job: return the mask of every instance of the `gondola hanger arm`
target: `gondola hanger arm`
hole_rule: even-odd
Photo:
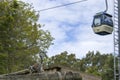
[[[104,12],[107,12],[108,10],[108,2],[109,1],[105,0],[106,8]]]

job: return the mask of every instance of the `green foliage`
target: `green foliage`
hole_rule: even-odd
[[[55,56],[53,56],[50,58],[49,59],[48,64],[49,62],[49,66],[58,65],[71,68],[71,69],[76,70],[78,71],[87,73],[92,74],[97,76],[101,76],[102,78],[102,80],[111,80],[114,78],[113,74],[114,74],[113,70],[114,70],[113,64],[114,66],[113,60],[114,62],[114,58],[112,54],[102,54],[99,52],[97,51],[95,54],[92,50],[92,52],[89,51],[84,58],[80,59],[77,59],[75,56],[75,54],[69,54],[65,51],[66,52],[62,52],[62,53]]]
[[[84,60],[84,63],[82,65],[86,66],[84,68],[85,71],[83,71],[94,75],[101,76],[103,80],[109,80],[114,78],[113,73],[114,75],[114,66],[113,68],[114,64],[114,61],[113,63],[114,59],[114,58],[112,54],[100,54],[100,52],[95,52],[97,53],[92,52],[88,52],[86,55],[86,57],[81,60]]]
[[[16,71],[24,68],[29,66],[32,63],[36,61],[34,56],[42,51],[46,51],[49,47],[50,46],[53,39],[48,31],[46,31],[42,30],[40,24],[37,22],[39,18],[39,13],[36,12],[32,7],[32,6],[26,3],[20,1],[14,0],[12,1],[6,1],[0,2],[0,64],[1,62],[0,69],[0,73],[6,73]]]
[[[50,66],[54,66],[52,65],[59,66],[70,67],[71,67],[71,68],[75,66],[73,66],[76,61],[75,54],[68,54],[68,52],[64,51],[66,52],[62,52],[62,53],[55,56],[53,56],[50,58],[49,59],[48,63],[47,61],[49,67]]]

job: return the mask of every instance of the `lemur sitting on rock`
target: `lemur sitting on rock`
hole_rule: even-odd
[[[30,71],[30,73],[39,73],[43,71],[42,65],[38,64],[40,63],[35,63],[35,64],[29,67]]]

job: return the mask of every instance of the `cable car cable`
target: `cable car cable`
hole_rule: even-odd
[[[81,0],[79,1],[73,2],[66,4],[56,6],[52,7],[39,10],[37,11],[39,12],[46,11],[52,9],[58,8],[70,5],[79,3],[84,2],[89,0]]]

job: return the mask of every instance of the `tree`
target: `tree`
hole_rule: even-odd
[[[114,80],[114,58],[112,54],[106,56],[107,60],[106,58],[105,63],[102,68],[103,68],[103,70],[101,74],[102,78],[102,80],[111,80],[109,79]]]
[[[49,31],[44,31],[41,27],[41,25],[37,22],[39,18],[39,13],[35,11],[32,7],[32,5],[30,5],[21,1],[14,0],[12,1],[6,1],[0,2],[0,35],[0,55],[1,53],[0,57],[3,57],[0,59],[4,60],[6,62],[1,65],[0,66],[2,66],[6,71],[2,71],[4,72],[2,73],[11,72],[22,69],[26,67],[35,61],[35,59],[33,59],[36,55],[42,51],[46,51],[52,43],[53,38],[51,36]],[[7,64],[8,65],[5,65],[3,64]],[[6,66],[7,66],[7,69],[6,68]],[[0,61],[1,63],[1,60]]]
[[[102,78],[102,80],[111,80],[115,77],[113,76],[114,74],[113,69],[114,71],[114,67],[113,64],[114,66],[113,60],[114,62],[114,56],[111,54],[101,54],[98,50],[96,53],[93,51],[89,51],[84,58],[80,59],[77,59],[75,56],[75,54],[68,54],[68,53],[66,50],[65,52],[61,52],[63,53],[50,57],[48,63],[49,61],[49,65],[60,65],[66,67],[68,67],[74,70],[77,70],[78,71],[87,73],[92,74],[97,76],[101,76]]]
[[[48,61],[49,65],[49,66],[53,66],[53,65],[57,66],[61,66],[73,68],[76,61],[76,59],[75,54],[69,54],[67,53],[69,52],[66,51],[62,52],[62,53],[51,57],[49,63]]]
[[[94,75],[101,76],[102,78],[102,80],[111,80],[115,77],[113,76],[114,74],[114,66],[113,68],[114,62],[113,63],[114,59],[114,56],[111,54],[101,54],[98,50],[95,54],[92,50],[92,52],[89,51],[86,55],[86,57],[81,60],[84,61],[81,65],[82,66],[84,66],[84,68],[81,68],[86,71],[83,71]]]

